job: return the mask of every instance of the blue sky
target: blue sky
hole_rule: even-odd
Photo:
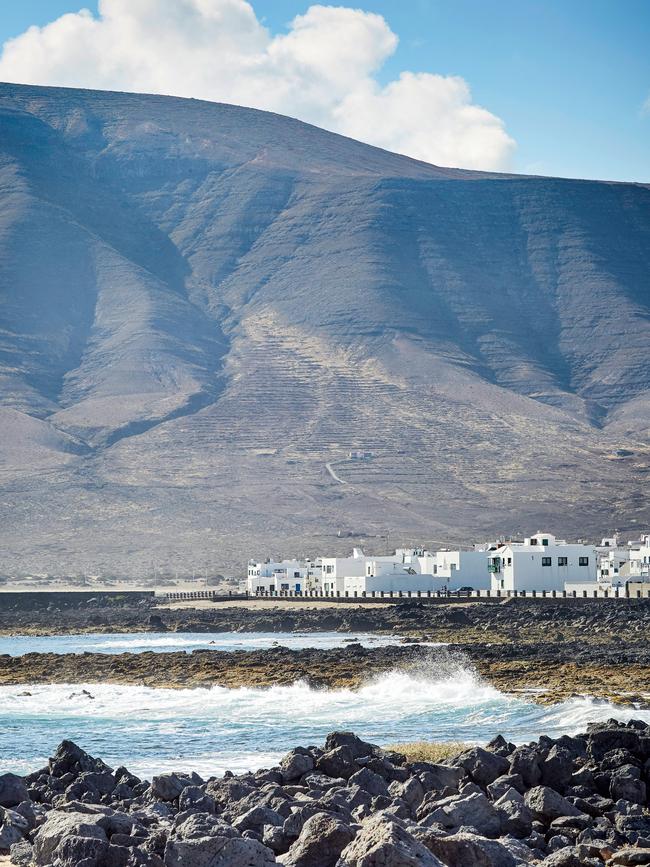
[[[642,110],[650,95],[650,0],[514,0],[400,0],[356,0],[345,5],[381,14],[400,41],[396,52],[384,62],[376,76],[381,84],[388,83],[404,70],[461,76],[471,88],[473,100],[501,119],[516,145],[511,166],[519,172],[650,182],[650,110]],[[44,25],[64,13],[85,7],[96,12],[96,4],[72,0],[23,0],[0,6],[0,41],[19,35],[31,24]],[[256,15],[274,34],[285,32],[292,18],[306,11],[310,3],[293,0],[253,0]]]

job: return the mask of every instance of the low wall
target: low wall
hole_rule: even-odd
[[[91,600],[95,600],[100,603],[109,603],[113,601],[127,601],[135,603],[144,599],[152,599],[155,595],[154,591],[70,591],[0,591],[0,609],[28,610],[47,609],[50,605],[58,608],[75,607],[86,604]]]

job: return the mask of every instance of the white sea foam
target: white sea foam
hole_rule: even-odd
[[[465,668],[446,673],[424,672],[418,676],[400,671],[384,674],[356,691],[314,689],[303,683],[264,689],[214,687],[177,690],[103,684],[0,686],[0,770],[36,769],[64,736],[76,740],[85,748],[111,762],[124,762],[137,773],[145,774],[180,766],[207,774],[258,768],[275,763],[291,745],[320,743],[328,731],[339,728],[352,729],[377,744],[413,740],[457,740],[481,743],[499,733],[516,742],[528,742],[543,733],[553,736],[577,733],[593,720],[640,718],[650,723],[650,711],[625,708],[589,698],[576,698],[547,708],[524,698],[504,695]]]

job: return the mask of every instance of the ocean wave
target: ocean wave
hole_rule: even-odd
[[[155,689],[150,687],[94,684],[15,686],[0,686],[0,766],[7,770],[35,769],[63,737],[75,739],[85,748],[113,762],[124,762],[138,774],[179,766],[205,773],[222,773],[227,767],[236,772],[271,765],[292,745],[319,743],[332,729],[352,729],[377,744],[412,740],[485,742],[498,733],[517,743],[530,741],[543,733],[553,736],[576,733],[595,720],[640,718],[650,723],[650,711],[623,707],[586,697],[573,699],[551,706],[542,706],[526,698],[505,695],[461,665],[450,672],[423,671],[418,674],[395,671],[380,676],[358,690],[313,688],[304,683],[266,688],[229,688]]]

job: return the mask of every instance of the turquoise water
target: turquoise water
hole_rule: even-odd
[[[256,632],[186,633],[147,632],[143,633],[111,634],[94,633],[51,636],[0,636],[0,654],[19,656],[30,652],[66,654],[87,652],[112,654],[128,652],[137,653],[148,651],[158,652],[191,651],[198,649],[207,649],[227,651],[263,649],[278,645],[297,649],[309,647],[327,649],[344,646],[355,640],[367,646],[383,646],[402,642],[398,638],[362,633],[320,632],[266,633]]]
[[[345,690],[314,690],[303,684],[265,689],[226,689],[221,687],[174,690],[101,684],[0,687],[0,771],[28,772],[41,767],[63,737],[73,739],[90,752],[115,765],[123,763],[143,777],[171,768],[195,770],[205,775],[270,766],[291,746],[321,743],[327,732],[337,728],[352,729],[363,737],[380,744],[418,739],[485,742],[499,732],[515,742],[527,742],[543,732],[552,736],[583,730],[587,722],[613,717],[650,719],[650,711],[626,710],[586,698],[568,701],[546,709],[527,700],[505,696],[462,668],[444,676],[431,670],[416,676],[401,672],[386,674],[356,692]]]

